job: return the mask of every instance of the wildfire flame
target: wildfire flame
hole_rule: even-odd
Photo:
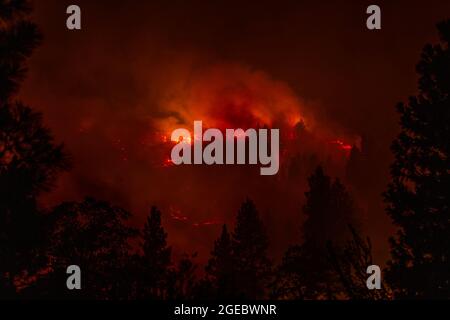
[[[250,128],[256,129],[263,128],[280,130],[280,153],[285,160],[299,152],[307,152],[322,155],[330,152],[340,157],[343,150],[346,156],[352,148],[349,136],[334,138],[337,134],[325,124],[320,124],[307,106],[286,83],[272,78],[266,73],[248,68],[242,65],[222,64],[218,66],[210,66],[190,74],[186,85],[168,86],[162,94],[160,106],[166,116],[154,120],[153,125],[161,134],[157,143],[165,145],[166,154],[158,161],[163,162],[163,167],[171,167],[175,164],[165,158],[170,154],[170,149],[174,144],[185,143],[192,145],[198,141],[202,141],[202,137],[194,135],[192,131],[184,137],[175,137],[172,141],[171,136],[173,131],[180,128],[192,130],[193,121],[203,121],[203,133],[209,128],[216,128],[224,133],[226,129],[241,129],[245,131]],[[235,132],[235,138],[241,138],[242,132]],[[331,143],[332,149],[328,147]]]
[[[209,220],[198,222],[188,222],[190,221],[189,217],[186,216],[181,213],[181,210],[177,209],[170,205],[169,210],[171,219],[172,219],[179,222],[185,223],[189,223],[192,227],[196,227],[196,228],[200,227],[204,227],[222,224],[223,223],[218,220]]]

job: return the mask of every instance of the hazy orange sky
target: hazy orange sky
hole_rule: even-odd
[[[287,244],[299,239],[307,171],[293,181],[289,176],[261,177],[255,168],[167,168],[162,165],[166,150],[157,138],[176,125],[192,128],[192,120],[207,120],[213,125],[223,119],[235,126],[253,125],[252,120],[258,115],[287,130],[292,119],[304,119],[312,139],[298,147],[307,153],[331,157],[329,173],[344,177],[345,154],[335,146],[326,145],[332,139],[341,139],[350,144],[358,143],[363,136],[369,142],[368,169],[372,174],[363,217],[364,231],[375,239],[375,252],[380,257],[387,253],[386,240],[392,229],[383,208],[381,195],[388,178],[388,167],[391,159],[389,145],[398,129],[395,104],[416,92],[415,64],[425,43],[437,40],[436,23],[450,16],[450,1],[377,1],[382,10],[382,31],[370,31],[365,28],[366,7],[373,2],[326,1],[194,1],[76,1],[82,10],[82,31],[70,31],[65,28],[65,8],[74,1],[35,0],[35,18],[44,33],[44,41],[29,63],[29,75],[20,94],[23,100],[44,113],[46,123],[52,130],[57,140],[64,142],[75,163],[72,171],[62,176],[52,194],[45,197],[44,203],[49,206],[63,200],[76,200],[88,195],[111,201],[133,212],[136,223],[142,223],[150,205],[155,204],[163,208],[164,224],[169,233],[169,241],[180,251],[199,251],[202,255],[209,251],[222,223],[231,223],[240,204],[248,196],[253,198],[270,230],[272,254],[278,257]],[[288,156],[294,156],[296,145],[289,147]]]

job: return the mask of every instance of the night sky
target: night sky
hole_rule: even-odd
[[[382,11],[382,31],[366,30],[366,9],[373,1],[354,3],[350,1],[229,1],[76,1],[82,10],[82,31],[68,31],[65,26],[65,8],[75,1],[39,0],[35,2],[34,17],[44,34],[44,42],[29,61],[29,74],[21,92],[21,98],[42,113],[57,140],[64,143],[73,160],[73,170],[61,176],[54,191],[42,198],[42,203],[49,207],[65,200],[78,200],[87,195],[110,201],[132,211],[135,225],[142,225],[150,205],[158,205],[163,211],[163,223],[169,234],[169,241],[178,252],[199,251],[201,261],[211,249],[223,223],[232,224],[240,204],[247,196],[254,200],[268,228],[272,256],[279,257],[288,244],[301,238],[302,208],[308,170],[293,178],[287,168],[296,154],[316,155],[330,175],[345,178],[345,165],[349,152],[344,146],[367,144],[368,188],[364,196],[350,186],[361,209],[361,223],[365,232],[374,239],[375,255],[382,264],[388,252],[387,239],[393,229],[383,208],[382,195],[389,177],[390,143],[399,129],[395,105],[417,91],[415,67],[425,43],[437,41],[436,23],[450,16],[450,1],[377,1]],[[305,141],[285,141],[280,173],[273,177],[259,176],[259,167],[174,167],[166,162],[170,152],[165,141],[173,129],[183,127],[192,130],[193,120],[202,120],[210,127],[251,127],[261,123],[276,127],[288,135],[299,120],[304,121],[310,138]]]

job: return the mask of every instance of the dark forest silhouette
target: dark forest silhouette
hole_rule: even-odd
[[[348,225],[356,225],[356,210],[349,194],[339,180],[332,181],[324,172],[322,167],[318,167],[308,180],[310,189],[306,194],[306,203],[303,208],[303,212],[308,217],[303,227],[303,240],[301,244],[289,247],[279,268],[277,283],[274,293],[275,297],[302,299],[336,299],[342,291],[338,278],[327,258],[327,243],[331,241],[341,247],[349,236]]]
[[[31,10],[26,0],[0,1],[0,299],[30,298],[47,299],[147,299],[156,300],[179,299],[355,299],[450,298],[450,60],[450,20],[438,25],[442,44],[425,46],[417,70],[420,76],[418,95],[397,107],[401,117],[401,132],[391,147],[396,159],[392,167],[392,181],[385,195],[388,213],[400,231],[391,240],[391,255],[382,290],[371,291],[366,288],[366,267],[373,263],[371,241],[362,237],[357,218],[358,209],[343,183],[328,176],[324,168],[318,167],[308,179],[309,186],[303,211],[307,219],[299,233],[298,243],[288,248],[278,266],[268,257],[269,239],[256,205],[249,199],[242,204],[233,227],[223,226],[221,233],[212,245],[210,257],[201,278],[196,277],[195,255],[186,255],[178,261],[174,261],[166,232],[161,223],[161,213],[156,207],[152,207],[142,231],[129,226],[130,213],[108,202],[87,198],[83,201],[62,203],[47,213],[37,206],[37,199],[42,193],[50,190],[58,173],[70,168],[70,159],[42,122],[42,116],[18,100],[17,93],[26,72],[25,62],[42,39],[37,27],[28,17]],[[66,267],[74,263],[82,268],[82,290],[69,291],[66,287]],[[355,148],[351,158],[352,166],[357,166],[360,153]],[[350,176],[362,188],[365,181],[356,176]],[[132,242],[140,244],[137,249],[132,246]]]
[[[387,276],[397,297],[413,299],[428,298],[450,298],[450,142],[450,19],[437,25],[442,43],[435,45],[426,45],[422,53],[421,59],[417,66],[419,77],[419,95],[410,98],[407,104],[400,103],[397,108],[401,116],[401,132],[392,145],[395,161],[391,169],[392,181],[385,195],[388,205],[387,212],[399,229],[396,237],[391,239],[392,256]]]
[[[58,172],[67,168],[68,162],[61,146],[55,144],[52,135],[42,124],[42,116],[18,100],[16,94],[26,72],[25,61],[42,39],[36,25],[25,18],[31,10],[27,1],[0,1],[0,8],[0,245],[0,297],[10,297],[15,295],[18,278],[24,278],[36,272],[48,263],[44,251],[44,228],[45,220],[36,204],[37,197],[44,191],[49,190]]]

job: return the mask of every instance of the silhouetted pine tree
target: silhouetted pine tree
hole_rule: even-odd
[[[167,246],[167,234],[161,224],[161,213],[156,207],[152,207],[143,231],[143,241],[141,245],[143,255],[139,259],[140,276],[137,280],[138,296],[141,299],[164,299],[167,295],[167,280],[170,264],[171,266],[171,248]]]
[[[43,235],[41,231],[42,219],[36,204],[36,198],[41,192],[49,189],[59,171],[67,168],[67,160],[62,150],[62,146],[56,146],[50,133],[43,125],[41,116],[22,103],[15,100],[15,95],[26,72],[25,61],[40,42],[41,37],[35,24],[28,20],[30,8],[26,0],[0,0],[0,7],[0,297],[11,297],[15,295],[16,284],[25,282],[45,264],[45,258],[41,253]]]
[[[357,146],[353,146],[350,152],[349,158],[346,165],[346,180],[353,188],[355,190],[364,195],[367,188],[368,174],[369,171],[367,157]]]
[[[348,299],[369,300],[386,300],[391,298],[389,289],[385,285],[382,280],[382,288],[378,290],[368,290],[366,282],[368,277],[367,271],[367,267],[373,265],[372,248],[371,242],[369,238],[363,239],[353,227],[349,226],[352,237],[343,248],[336,248],[330,240],[327,245],[329,260],[334,271],[338,276],[340,282],[343,288],[343,292]]]
[[[195,274],[197,269],[197,265],[193,261],[196,257],[198,253],[195,253],[191,255],[186,254],[179,260],[175,268],[173,268],[169,271],[168,280],[168,284],[167,299],[172,300],[191,300],[197,297],[196,295],[197,291],[197,280]]]
[[[51,214],[52,222],[49,229],[49,249],[48,254],[51,258],[49,269],[45,275],[38,280],[27,294],[43,298],[51,298],[62,299],[66,298],[101,299],[105,300],[116,299],[128,299],[132,292],[133,276],[130,272],[133,268],[130,264],[133,260],[130,254],[131,250],[130,241],[138,234],[137,230],[126,225],[130,215],[127,211],[103,201],[98,201],[87,197],[83,202],[70,202],[59,205]],[[66,285],[66,268],[71,265],[77,265],[81,268],[82,276],[82,290],[68,291]]]
[[[207,281],[211,284],[212,288],[210,293],[213,297],[218,299],[235,298],[237,290],[236,275],[236,264],[234,263],[233,244],[231,237],[227,229],[226,225],[224,225],[220,237],[215,241],[213,251],[211,252],[211,256],[205,269],[207,277]]]
[[[242,205],[237,215],[236,224],[232,237],[232,244],[236,274],[235,274],[238,287],[236,292],[237,296],[248,299],[259,299],[265,297],[267,293],[267,287],[269,283],[271,274],[271,261],[267,258],[268,238],[263,223],[255,206],[251,200],[246,200]]]
[[[0,103],[3,105],[11,101],[12,96],[17,93],[21,82],[25,76],[26,72],[25,62],[32,53],[36,46],[38,46],[41,40],[41,36],[35,24],[28,19],[31,9],[28,0],[0,0]]]
[[[392,286],[396,298],[446,298],[450,298],[450,97],[450,19],[438,25],[441,43],[436,45],[426,45],[422,53],[421,59],[417,66],[417,71],[420,75],[418,96],[410,97],[407,104],[400,103],[397,108],[401,116],[401,132],[392,145],[395,161],[391,169],[392,181],[389,186],[386,195],[388,213],[399,230],[396,237],[391,239],[391,250],[392,258],[387,275]]]
[[[322,167],[318,167],[314,173],[308,180],[310,190],[305,193],[306,201],[303,211],[307,218],[303,228],[303,234],[304,240],[302,244],[291,246],[287,251],[279,268],[277,282],[274,286],[273,295],[278,298],[303,299],[334,299],[338,297],[342,290],[336,274],[328,261],[326,245],[329,240],[340,246],[350,237],[347,227],[350,224],[356,224],[355,209],[351,197],[341,182],[337,179],[332,183],[330,176],[325,175]]]
[[[346,190],[344,185],[337,179],[332,182],[329,176],[324,173],[323,168],[319,166],[313,175],[309,177],[308,181],[310,190],[305,193],[306,199],[306,203],[302,211],[306,215],[307,219],[303,227],[304,242],[309,243],[323,247],[329,239],[342,244],[349,238],[348,225],[357,225],[355,209],[351,196]]]

